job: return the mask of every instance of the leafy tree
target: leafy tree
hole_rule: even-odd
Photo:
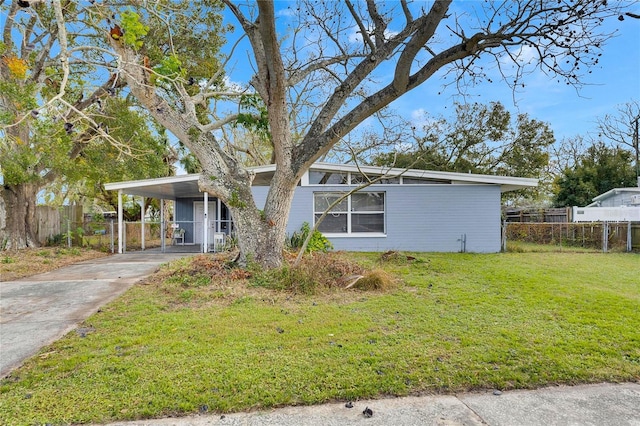
[[[607,114],[597,120],[598,131],[598,137],[610,141],[613,145],[624,147],[631,150],[635,157],[636,176],[640,176],[640,148],[638,140],[638,130],[640,118],[640,101],[633,100],[617,107],[615,113]]]
[[[594,197],[612,189],[620,187],[634,186],[636,178],[632,162],[632,153],[619,147],[610,147],[601,142],[590,146],[584,154],[580,156],[575,167],[565,169],[562,175],[557,178],[554,185],[556,193],[554,203],[557,207],[574,206],[585,206],[591,203]]]
[[[1,2],[3,32],[0,47],[0,167],[2,173],[0,189],[0,240],[6,248],[21,248],[38,245],[34,238],[35,208],[38,193],[45,189],[47,199],[61,203],[65,200],[96,196],[113,205],[113,194],[103,193],[102,182],[165,175],[172,173],[175,152],[149,124],[153,122],[132,101],[118,98],[125,82],[115,71],[107,40],[115,36],[115,27],[110,21],[100,22],[103,6],[96,2],[84,3],[55,1],[49,2]],[[142,37],[151,37],[150,28],[140,23],[135,12],[126,9],[122,14],[122,26],[126,31],[121,41],[139,52]],[[206,67],[206,61],[200,61],[198,67]],[[163,46],[151,43],[157,49]]]
[[[559,143],[555,144],[551,147],[551,157],[549,167],[550,175],[557,176],[561,174],[568,168],[573,168],[577,165],[581,158],[586,152],[589,146],[589,142],[581,135],[577,135],[573,137],[563,138]]]
[[[376,165],[407,167],[454,172],[506,175],[544,179],[549,159],[548,149],[555,141],[553,134],[547,123],[532,119],[526,114],[518,114],[513,120],[510,112],[499,102],[494,102],[488,105],[475,104],[455,104],[455,116],[449,119],[442,117],[435,119],[426,118],[427,125],[423,129],[423,136],[417,136],[412,146],[402,146],[402,152],[390,152],[376,156],[372,162]],[[509,201],[527,196],[529,198],[536,197],[536,191],[529,191],[508,193]]]
[[[473,104],[455,104],[456,116],[448,120],[443,117],[433,120],[426,120],[429,124],[424,127],[424,136],[417,137],[412,146],[403,146],[400,153],[392,152],[376,156],[372,162],[377,165],[391,165],[394,161],[397,167],[408,167],[417,157],[421,168],[429,168],[436,170],[467,173],[504,174],[527,177],[538,177],[540,169],[548,163],[547,148],[555,142],[552,132],[547,123],[532,119],[526,114],[519,114],[514,121],[509,113],[499,101],[489,105]]]
[[[460,87],[493,77],[484,70],[497,68],[508,85],[522,84],[521,77],[536,66],[561,81],[578,86],[586,69],[598,61],[599,52],[609,35],[598,29],[603,20],[618,17],[625,4],[610,1],[527,0],[475,3],[453,9],[451,0],[425,3],[360,1],[331,2],[299,1],[290,7],[288,26],[276,24],[274,1],[241,2],[222,0],[239,24],[250,45],[251,68],[255,71],[248,84],[235,89],[221,78],[219,71],[208,75],[204,84],[193,87],[186,64],[198,63],[197,50],[176,52],[171,75],[162,72],[153,85],[140,52],[117,39],[111,42],[118,55],[121,72],[134,96],[197,157],[203,170],[200,187],[227,204],[235,220],[241,263],[250,258],[268,268],[281,264],[289,211],[297,183],[310,166],[357,126],[392,102],[435,76],[445,78]],[[247,93],[259,97],[267,112],[266,119],[276,169],[264,207],[256,205],[251,192],[252,175],[216,136],[215,131],[237,122],[242,117],[238,111]],[[235,100],[239,106],[234,113],[221,114],[223,104]],[[525,63],[519,60],[519,52],[524,49],[532,53],[535,60]],[[178,36],[179,30],[168,21],[166,37]],[[254,107],[251,113],[257,122],[265,117]],[[288,37],[283,38],[279,30],[288,28]],[[210,27],[207,32],[218,32],[218,27]],[[357,28],[355,37],[350,31]]]
[[[4,209],[0,209],[5,226],[0,232],[0,238],[8,248],[19,248],[36,245],[33,232],[36,198],[38,191],[61,175],[73,170],[75,160],[93,135],[85,132],[83,126],[78,125],[78,115],[100,97],[111,84],[93,89],[87,99],[82,99],[83,78],[88,76],[88,69],[70,61],[69,49],[75,46],[67,37],[65,25],[57,25],[66,20],[75,23],[80,13],[75,3],[68,3],[63,7],[58,0],[50,8],[43,3],[12,2],[0,3],[3,19],[3,37],[0,43],[0,103],[2,107],[0,117],[0,161],[3,179],[0,194]]]

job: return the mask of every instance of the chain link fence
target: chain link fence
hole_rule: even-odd
[[[504,244],[508,241],[517,241],[545,245],[551,245],[571,247],[578,247],[606,252],[612,251],[619,252],[628,252],[635,251],[640,252],[640,223],[625,222],[569,223],[529,223],[505,222],[503,230]]]

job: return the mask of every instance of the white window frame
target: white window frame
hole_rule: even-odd
[[[386,213],[387,201],[386,191],[359,191],[348,195],[345,201],[347,202],[347,207],[346,211],[337,212],[334,214],[342,215],[346,215],[347,219],[347,232],[327,232],[321,231],[325,236],[332,237],[351,237],[355,236],[360,237],[386,237],[386,221],[387,215]],[[383,215],[383,232],[352,232],[352,214],[363,215],[370,214]],[[382,194],[384,205],[382,211],[363,211],[357,212],[352,210],[352,196],[355,194],[367,194],[365,193]],[[344,192],[338,191],[313,191],[313,222],[315,225],[316,216],[324,213],[324,210],[320,211],[316,210],[316,194],[328,194],[340,196],[344,196]]]

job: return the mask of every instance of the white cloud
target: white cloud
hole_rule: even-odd
[[[354,25],[348,35],[348,41],[351,43],[363,43],[363,38],[360,29],[357,25]],[[398,31],[394,31],[386,29],[384,33],[386,40],[398,34]],[[370,35],[372,34],[372,29],[367,30]]]
[[[223,80],[225,88],[230,91],[239,93],[246,92],[247,90],[246,86],[241,83],[235,82],[231,80],[228,76],[224,76]]]
[[[419,109],[412,110],[410,116],[410,121],[413,127],[419,130],[421,130],[426,127],[430,125],[433,121],[428,115],[427,111],[423,108],[417,108]]]
[[[281,17],[291,17],[295,16],[295,11],[290,7],[286,7],[288,8],[284,8],[277,10],[276,15],[276,16]]]

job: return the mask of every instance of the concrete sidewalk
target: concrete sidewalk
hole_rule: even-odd
[[[640,426],[640,384],[636,383],[550,387],[529,391],[470,393],[448,396],[444,395],[359,401],[353,403],[353,408],[347,408],[344,403],[325,404],[316,406],[290,407],[258,412],[193,416],[189,417],[114,423],[107,426],[206,426],[213,425],[236,426],[245,425],[260,426],[264,425],[309,426],[339,426],[364,425],[368,426],[459,425],[472,426],[479,425],[506,426],[551,425]],[[367,408],[371,409],[372,417],[366,417],[362,412]]]
[[[37,353],[40,348],[55,341],[70,331],[99,308],[120,295],[136,282],[154,272],[161,264],[194,253],[167,254],[144,252],[109,256],[76,264],[53,271],[13,281],[0,282],[0,377],[4,377],[29,357]]]

